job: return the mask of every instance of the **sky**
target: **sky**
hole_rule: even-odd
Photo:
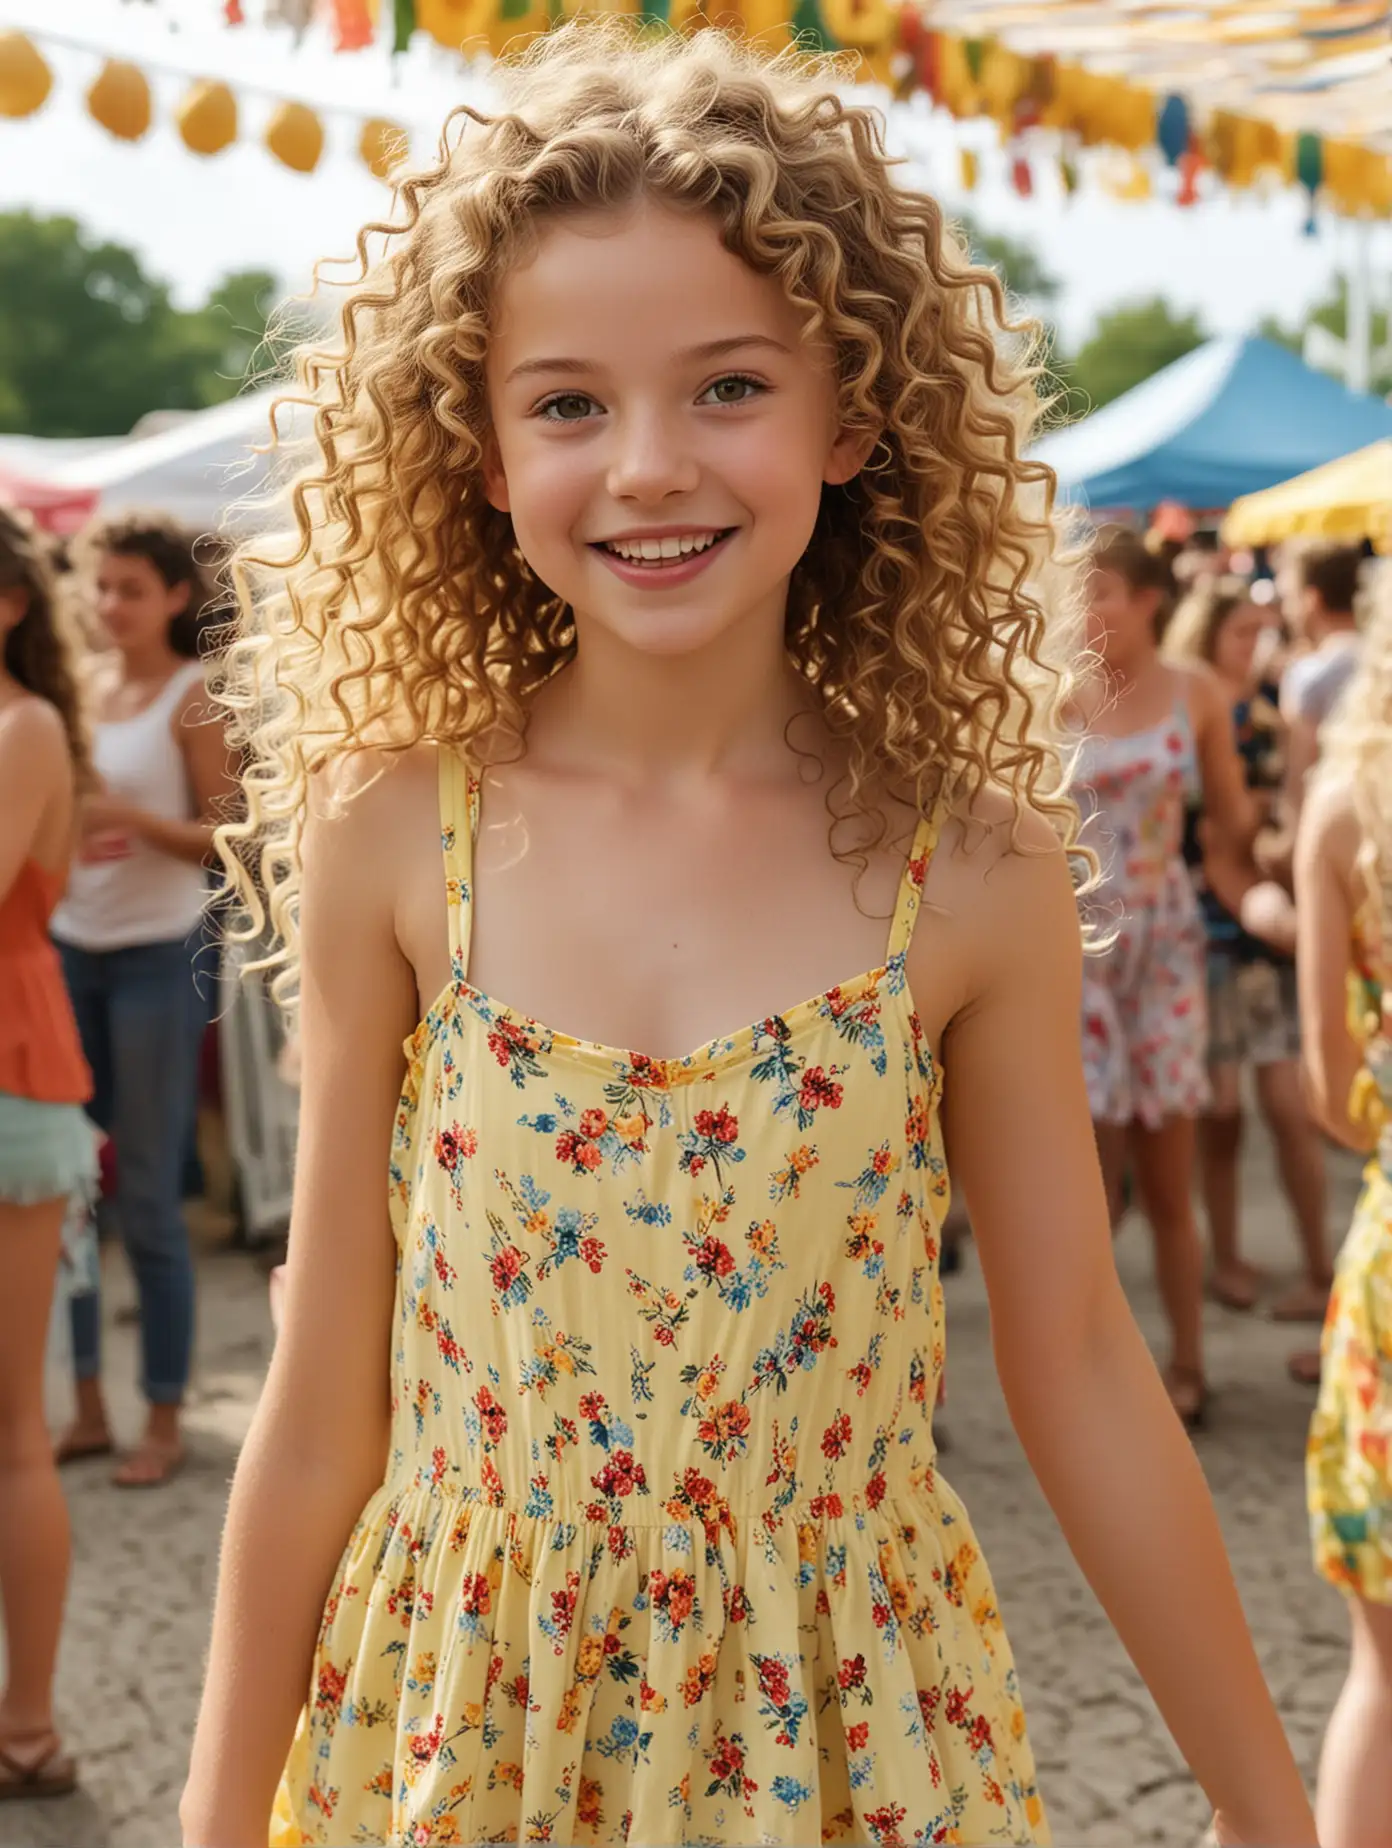
[[[33,29],[55,73],[54,92],[40,113],[19,123],[0,119],[0,209],[72,214],[96,234],[130,245],[191,306],[231,269],[270,268],[288,289],[302,289],[317,257],[345,256],[360,225],[384,213],[390,196],[357,159],[355,145],[361,117],[379,112],[412,127],[415,153],[424,154],[451,103],[480,95],[483,78],[461,72],[457,61],[425,46],[393,72],[377,52],[335,58],[311,39],[295,52],[282,34],[271,40],[256,26],[234,33],[216,27],[220,0],[165,0],[163,7],[112,0],[0,0],[0,25]],[[1053,311],[1065,348],[1084,338],[1099,311],[1160,293],[1219,333],[1248,332],[1268,313],[1293,322],[1328,289],[1339,264],[1349,261],[1353,229],[1323,217],[1317,237],[1303,236],[1304,202],[1294,191],[1264,201],[1221,194],[1183,211],[1162,197],[1142,205],[1114,201],[1091,176],[1072,200],[1063,199],[1052,171],[1042,171],[1034,198],[1019,199],[1006,182],[1004,159],[987,124],[952,125],[920,109],[895,112],[890,139],[911,158],[911,173],[955,211],[970,209],[983,225],[1029,241],[1063,286]],[[160,115],[186,86],[181,72],[276,83],[284,93],[322,107],[329,145],[316,173],[302,177],[280,166],[258,141],[272,102],[244,91],[240,143],[210,160],[191,155]],[[86,116],[83,94],[101,62],[90,50],[43,41],[45,28],[145,61],[157,88],[156,125],[138,145],[116,142]],[[962,139],[981,150],[981,181],[970,197],[962,191],[957,147]],[[1379,226],[1373,234],[1373,274],[1385,286],[1392,277],[1392,229]],[[155,58],[177,67],[164,75],[152,69]]]

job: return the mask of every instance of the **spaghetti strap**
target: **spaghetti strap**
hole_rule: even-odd
[[[478,784],[457,750],[444,742],[438,747],[439,803],[452,974],[456,982],[466,982],[469,958],[472,894],[473,843],[478,821]]]
[[[919,820],[901,879],[888,943],[887,960],[890,964],[907,955],[920,907],[926,875],[939,836],[947,805],[946,794],[937,798],[930,813]]]

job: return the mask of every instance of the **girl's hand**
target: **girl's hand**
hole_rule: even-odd
[[[86,796],[81,807],[82,830],[85,836],[137,832],[141,812],[126,799],[103,789]]]

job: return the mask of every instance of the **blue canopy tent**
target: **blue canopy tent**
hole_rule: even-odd
[[[1062,499],[1100,509],[1149,509],[1166,500],[1196,509],[1223,509],[1238,497],[1273,485],[1392,434],[1392,406],[1373,396],[1354,393],[1281,346],[1257,337],[1228,337],[1211,340],[1080,422],[1041,438],[1031,453],[1056,471]]]

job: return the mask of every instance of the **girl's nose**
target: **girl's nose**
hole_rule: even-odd
[[[700,479],[700,467],[675,421],[656,413],[626,417],[617,423],[607,485],[615,499],[652,503],[693,491]]]

